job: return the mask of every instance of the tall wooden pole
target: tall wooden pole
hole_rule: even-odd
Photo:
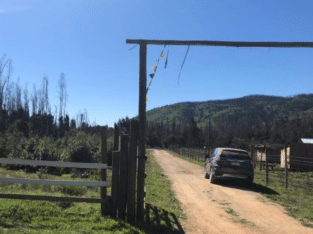
[[[105,164],[106,163],[107,153],[107,127],[105,126],[106,127],[101,127],[101,162]],[[108,213],[108,209],[107,192],[107,188],[108,187],[105,186],[101,187],[101,199],[105,201],[101,203],[101,214],[103,215],[107,215]],[[107,181],[106,169],[101,169],[101,180],[103,181]]]
[[[145,193],[144,189],[145,173],[145,149],[146,127],[146,85],[147,81],[146,72],[146,67],[147,45],[143,41],[140,45],[140,49],[139,78],[139,125],[138,130],[139,136],[138,134],[139,139],[138,150],[138,169],[137,192],[137,221],[143,221],[144,215],[144,199]]]

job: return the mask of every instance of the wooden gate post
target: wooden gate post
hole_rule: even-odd
[[[118,217],[123,220],[125,220],[126,216],[126,212],[127,194],[128,171],[128,142],[129,136],[127,135],[122,135],[121,138],[121,144],[120,165],[120,179],[119,183],[118,212]]]
[[[138,129],[138,122],[137,120],[133,120],[131,121],[130,134],[130,142],[128,160],[128,179],[127,200],[127,222],[132,223],[136,222],[135,221],[135,207],[136,181],[136,170],[137,164],[136,166],[137,158],[137,151]]]
[[[101,127],[101,161],[104,165],[106,163],[107,151],[107,127],[105,126],[106,127]],[[106,186],[102,186],[101,189],[101,199],[105,201],[101,203],[101,214],[104,215],[108,215],[108,205],[107,192],[107,188]],[[106,173],[106,169],[101,169],[101,179],[102,181],[106,181],[107,179]]]
[[[119,128],[117,124],[115,122],[114,127],[114,144],[113,149],[114,151],[118,151],[119,149]]]
[[[118,203],[119,182],[119,180],[120,158],[120,152],[118,151],[113,151],[112,166],[112,182],[111,201],[111,209],[110,214],[113,219],[115,219],[117,215]]]
[[[147,46],[146,42],[140,42],[140,52],[139,75],[139,126],[138,132],[139,136],[138,151],[138,169],[137,192],[137,221],[143,221],[144,217],[144,206],[145,186],[144,188],[145,180],[145,160],[146,154],[145,156],[146,151],[145,147],[146,139],[146,93],[147,93],[146,89],[147,81],[146,68]]]

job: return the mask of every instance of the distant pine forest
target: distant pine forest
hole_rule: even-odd
[[[154,147],[167,147],[171,146],[201,148],[206,147],[235,147],[247,149],[252,145],[261,144],[281,144],[296,143],[302,138],[313,138],[313,94],[300,94],[290,97],[285,97],[258,95],[251,95],[236,99],[220,100],[201,102],[183,102],[154,109],[147,112],[147,145]]]

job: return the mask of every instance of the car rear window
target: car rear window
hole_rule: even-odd
[[[237,151],[223,151],[221,155],[221,159],[227,159],[244,160],[250,160],[250,156],[249,158],[248,153]]]

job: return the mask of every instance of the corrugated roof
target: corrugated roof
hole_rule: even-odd
[[[305,144],[313,144],[313,139],[311,138],[301,138],[301,142]]]

